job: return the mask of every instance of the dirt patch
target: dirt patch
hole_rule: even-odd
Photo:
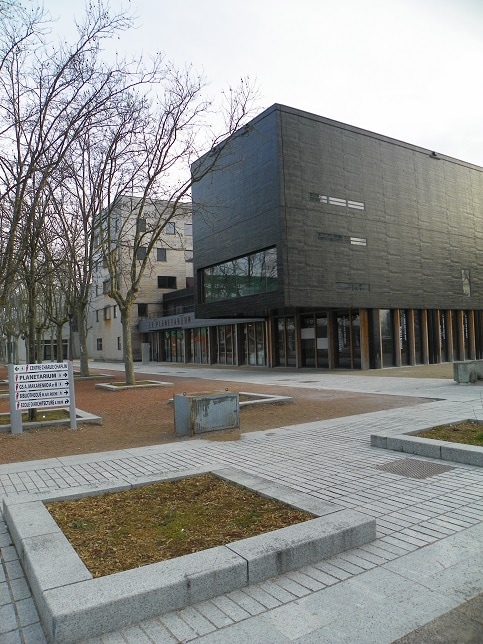
[[[130,389],[120,392],[107,391],[94,388],[102,379],[96,377],[89,380],[75,380],[76,406],[84,411],[100,416],[103,422],[102,426],[79,424],[77,431],[66,428],[46,428],[24,431],[21,435],[15,436],[0,433],[0,463],[7,463],[131,448],[183,440],[199,440],[188,438],[177,438],[174,433],[174,408],[170,401],[174,394],[203,392],[216,393],[247,391],[247,383],[204,380],[197,378],[169,377],[174,386],[143,389]],[[362,394],[338,391],[270,386],[250,385],[250,390],[256,393],[293,396],[293,403],[275,403],[242,407],[240,411],[240,433],[263,430],[321,420],[419,404],[428,401],[420,398]],[[0,412],[9,412],[8,399],[0,399]],[[112,374],[119,380],[119,372],[105,372],[105,382],[112,382]],[[150,375],[150,380],[167,381],[166,375],[158,377]],[[7,378],[7,370],[0,369],[0,379]]]
[[[152,484],[126,491],[47,504],[47,508],[93,576],[98,577],[181,556],[279,529],[315,518],[311,514],[290,507],[280,502],[260,496],[254,492],[225,481],[211,474]]]

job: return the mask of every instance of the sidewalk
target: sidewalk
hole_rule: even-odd
[[[483,419],[482,389],[478,386],[461,386],[448,379],[384,377],[337,373],[217,369],[152,364],[135,366],[138,372],[239,381],[258,384],[378,393],[438,399],[427,404],[245,434],[238,441],[222,442],[199,440],[114,452],[76,456],[0,466],[0,497],[55,489],[70,490],[87,483],[92,485],[212,464],[236,467],[376,518],[378,531],[374,542],[302,569],[93,640],[89,644],[202,642],[208,644],[259,644],[340,642],[355,643],[483,642],[483,472],[481,468],[445,462],[452,469],[432,475],[429,465],[441,462],[370,447],[370,433],[386,430],[397,432],[409,425],[415,429],[469,417]],[[3,519],[0,515],[0,542],[2,561],[0,572],[0,644],[31,644],[45,641],[33,601]],[[427,472],[425,478],[394,474],[380,466],[407,459]],[[101,364],[95,368],[122,369],[122,364]]]

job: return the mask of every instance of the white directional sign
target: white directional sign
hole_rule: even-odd
[[[68,372],[69,364],[68,362],[55,363],[49,362],[51,363],[39,363],[20,365],[14,365],[13,368],[14,374],[21,373],[36,373],[49,371],[52,372],[63,371]]]
[[[20,382],[17,380],[17,376],[15,376],[15,391],[26,391],[47,390],[67,388],[69,387],[69,379],[64,379],[49,381],[45,381],[35,382],[37,381]]]
[[[37,407],[60,406],[68,406],[70,402],[69,371],[69,363],[43,363],[39,364],[14,365],[14,376],[15,398],[16,409],[25,409]]]
[[[70,401],[67,397],[67,399],[61,398],[62,399],[40,400],[34,400],[16,401],[16,409],[19,410],[35,408],[56,407],[65,407],[69,405]]]
[[[75,401],[74,397],[72,364],[67,362],[60,363],[48,363],[17,365],[9,365],[9,388],[11,415],[27,409],[53,407],[70,407],[71,427],[76,428],[75,413]]]

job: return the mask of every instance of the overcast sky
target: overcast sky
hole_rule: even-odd
[[[206,77],[213,95],[247,75],[259,86],[260,109],[280,103],[370,130],[483,166],[483,0],[237,0],[110,0],[113,8],[125,7],[138,16],[137,29],[118,42],[119,50],[130,54],[142,50],[146,55],[160,50],[179,67],[189,62]],[[44,0],[44,5],[53,16],[60,17],[59,28],[64,27],[74,14],[82,15],[84,5],[82,0]]]

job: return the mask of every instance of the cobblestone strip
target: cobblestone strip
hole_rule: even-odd
[[[67,465],[45,469],[21,471],[0,475],[0,497],[62,489],[70,489],[80,486],[98,485],[110,481],[123,480],[158,474],[173,472],[211,463],[216,463],[217,459],[212,455],[209,459],[202,449],[199,454],[194,450],[189,450],[185,456],[178,454],[154,454],[148,457],[138,457],[119,459],[102,460],[72,465]],[[23,465],[19,464],[20,471]]]
[[[110,644],[147,642],[157,644],[165,644],[188,642],[219,629],[245,620],[268,611],[291,603],[309,595],[314,592],[318,592],[406,554],[408,550],[400,550],[397,554],[383,542],[377,540],[369,544],[352,550],[337,556],[246,588],[140,623],[133,629],[122,629],[99,638],[88,639],[84,644]]]
[[[19,464],[18,471],[8,470],[0,476],[0,495],[14,495],[54,489],[69,489],[81,486],[177,471],[202,465],[219,463],[237,467],[347,508],[355,508],[377,520],[377,539],[373,542],[314,565],[185,609],[91,640],[99,644],[154,642],[158,644],[189,641],[273,609],[286,606],[312,593],[316,593],[475,525],[483,520],[483,475],[479,469],[459,465],[447,472],[425,479],[415,479],[379,470],[378,465],[409,456],[372,448],[368,444],[368,433],[376,430],[379,419],[396,431],[401,424],[401,411],[350,418],[340,419],[243,436],[242,440],[230,443],[195,441],[177,446],[160,446],[158,450],[133,450],[133,455],[122,458],[93,458],[37,469]],[[0,626],[11,630],[0,634],[0,644],[36,643],[35,629],[40,627],[17,557],[4,523],[0,520],[0,545],[2,549],[2,568],[0,574]],[[413,418],[424,424],[425,420],[413,412]],[[435,407],[431,409],[426,416],[434,418]],[[419,411],[430,404],[417,406]],[[446,415],[446,405],[440,416]]]
[[[17,555],[1,512],[0,513],[0,644],[42,644],[46,641],[37,611]]]

